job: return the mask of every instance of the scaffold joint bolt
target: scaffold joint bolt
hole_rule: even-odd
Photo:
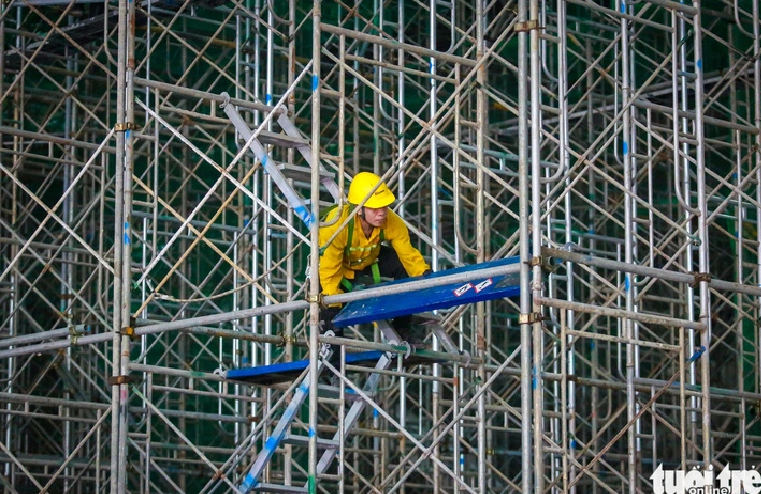
[[[78,338],[84,334],[83,332],[79,332],[77,331],[75,326],[69,326],[69,332],[71,339],[71,343],[72,345],[76,345]]]
[[[121,375],[119,376],[112,376],[108,377],[107,382],[110,386],[112,386],[124,384],[128,384],[132,381],[129,375]]]
[[[538,20],[534,19],[533,20],[529,20],[521,22],[517,22],[515,25],[515,32],[527,32],[536,29],[540,29],[539,25]]]
[[[316,303],[320,306],[323,306],[323,298],[322,294],[319,294],[315,296],[308,296],[306,297],[306,301],[311,304],[312,303]]]
[[[533,324],[539,322],[543,319],[540,313],[532,312],[530,313],[519,314],[519,324],[522,325],[529,324]]]
[[[123,327],[119,332],[122,336],[126,336],[130,337],[131,340],[136,340],[137,336],[136,334],[135,336],[135,330],[133,326],[126,326],[128,327]]]
[[[547,272],[554,272],[561,263],[559,259],[554,258],[551,256],[541,255],[532,257],[530,264],[532,267],[536,266],[540,267]]]
[[[121,132],[129,130],[134,130],[135,126],[133,122],[125,122],[121,123],[116,123],[115,125],[115,129],[117,132]]]
[[[710,283],[712,279],[711,274],[707,272],[690,272],[694,277],[694,281],[691,285],[692,287],[696,287],[702,282],[706,282]]]

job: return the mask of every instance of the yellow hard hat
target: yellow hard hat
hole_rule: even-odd
[[[350,186],[348,196],[348,201],[352,204],[360,204],[381,180],[379,176],[373,173],[367,172],[360,172],[353,179]],[[381,208],[389,205],[395,201],[395,196],[385,183],[381,183],[363,205],[370,208]]]

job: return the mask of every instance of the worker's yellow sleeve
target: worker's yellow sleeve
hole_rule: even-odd
[[[407,273],[412,277],[420,276],[431,267],[425,261],[420,251],[411,245],[408,229],[403,220],[397,215],[390,210],[388,216],[386,223],[385,235],[387,240],[391,242],[391,246],[395,250]]]
[[[339,285],[344,276],[343,258],[347,240],[347,233],[346,228],[342,229],[336,236],[330,244],[326,245],[326,243],[333,235],[340,226],[347,214],[341,214],[339,219],[335,220],[340,210],[336,209],[335,211],[330,213],[328,217],[325,221],[334,224],[320,228],[318,237],[320,246],[322,250],[320,258],[319,269],[319,274],[322,291],[323,296],[335,295],[343,292]],[[341,213],[346,213],[345,207]]]

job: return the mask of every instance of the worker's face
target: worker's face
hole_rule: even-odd
[[[381,227],[386,220],[388,213],[388,208],[389,207],[385,206],[381,208],[376,208],[364,207],[364,220],[369,224],[375,227]]]

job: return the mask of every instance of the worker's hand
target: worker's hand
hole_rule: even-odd
[[[422,274],[423,277],[427,277],[434,273],[432,269],[426,269]]]

